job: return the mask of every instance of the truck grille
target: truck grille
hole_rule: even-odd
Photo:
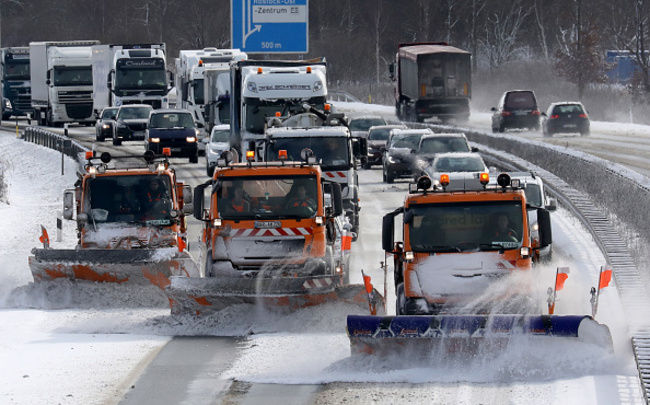
[[[83,119],[91,117],[93,113],[93,106],[92,101],[91,103],[75,104],[66,104],[66,112],[69,118],[74,119]]]
[[[64,104],[75,103],[91,103],[91,109],[93,100],[92,95],[92,91],[58,91],[58,98],[59,102]]]
[[[30,93],[25,95],[19,95],[15,102],[14,108],[17,110],[22,111],[28,111],[32,109],[31,104],[31,97]]]

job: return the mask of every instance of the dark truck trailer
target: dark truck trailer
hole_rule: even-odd
[[[428,118],[437,118],[444,122],[453,119],[460,121],[467,121],[470,115],[469,102],[471,95],[471,53],[451,46],[444,43],[410,43],[399,45],[395,61],[390,68],[391,78],[395,83],[396,114],[400,120],[414,121],[421,122]]]

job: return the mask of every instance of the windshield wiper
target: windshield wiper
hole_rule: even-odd
[[[499,253],[503,253],[504,250],[505,252],[505,248],[503,245],[495,243],[481,243],[483,244],[479,244],[480,249],[483,250],[494,250],[494,248],[497,248],[499,251]]]
[[[445,252],[449,252],[453,251],[457,252],[461,252],[461,250],[458,246],[446,245],[428,245],[418,244],[413,246],[415,249],[416,247],[419,252],[420,250],[424,251]]]

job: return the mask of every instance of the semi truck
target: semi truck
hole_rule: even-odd
[[[30,66],[29,47],[9,47],[0,49],[1,60],[0,69],[0,78],[2,85],[2,120],[6,120],[13,116],[25,116],[33,113],[31,102]]]
[[[230,61],[235,60],[245,60],[248,55],[236,49],[205,48],[201,50],[181,50],[175,61],[176,70],[175,75],[175,81],[177,92],[176,107],[190,111],[200,132],[198,145],[200,151],[205,149],[206,143],[205,139],[209,136],[212,126],[228,122],[222,122],[224,114],[219,113],[220,108],[225,107],[225,112],[229,114],[229,103],[224,102],[223,97],[220,101],[220,96],[228,94],[230,90]],[[219,75],[224,75],[222,82],[226,84],[221,89],[217,84]],[[210,115],[208,108],[214,106],[218,108]]]
[[[460,122],[467,121],[470,115],[469,102],[471,98],[471,54],[441,41],[436,43],[408,43],[400,44],[393,63],[389,67],[390,78],[394,81],[395,104],[397,117],[401,120],[422,122],[429,118],[438,118],[444,123],[453,119]]]
[[[273,117],[278,113],[284,116],[303,111],[303,104],[306,103],[323,111],[326,100],[327,93],[326,72],[326,62],[324,58],[305,61],[265,61],[251,60],[241,61],[231,64],[231,83],[230,112],[231,144],[242,156],[247,151],[263,148],[265,135],[266,120]],[[264,156],[258,149],[256,156]]]
[[[95,123],[96,116],[93,112],[92,45],[98,45],[100,41],[82,41],[31,42],[29,47],[31,87],[31,105],[39,125],[59,126],[64,123],[77,122],[83,124],[90,125]]]
[[[94,109],[97,114],[105,107],[118,106],[129,104],[147,104],[156,109],[169,107],[169,93],[174,84],[171,72],[166,70],[166,47],[164,43],[159,44],[97,45],[92,47],[92,65],[94,100]]]

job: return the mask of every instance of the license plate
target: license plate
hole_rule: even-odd
[[[273,229],[280,228],[281,226],[281,222],[279,221],[255,221],[254,226],[259,229]]]
[[[145,136],[145,132],[143,131],[135,131],[134,133],[134,137],[143,137]]]
[[[180,148],[171,148],[171,152],[181,152],[182,149]]]
[[[515,110],[514,115],[526,115],[529,113],[525,111],[516,111]]]
[[[575,124],[566,124],[562,126],[565,128],[576,128],[577,125]]]

